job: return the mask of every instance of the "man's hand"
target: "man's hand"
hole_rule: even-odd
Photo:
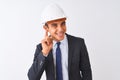
[[[53,40],[51,36],[48,36],[48,32],[46,30],[45,37],[41,42],[42,44],[42,52],[44,56],[47,56],[52,48],[53,46]]]

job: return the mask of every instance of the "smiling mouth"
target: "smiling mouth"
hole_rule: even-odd
[[[57,36],[62,37],[64,36],[64,32],[60,32],[62,33],[57,33]]]

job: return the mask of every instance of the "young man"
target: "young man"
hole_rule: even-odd
[[[33,63],[28,72],[28,76],[29,80],[40,80],[41,77],[44,70],[45,70],[46,74],[46,79],[49,80],[92,80],[92,75],[90,63],[88,54],[87,49],[85,45],[84,39],[72,36],[66,33],[66,19],[67,19],[63,11],[58,5],[54,4],[50,5],[44,10],[41,18],[42,18],[43,27],[45,30],[46,31],[44,39],[42,40],[40,44],[38,44],[36,50]],[[49,33],[50,35],[47,34]]]

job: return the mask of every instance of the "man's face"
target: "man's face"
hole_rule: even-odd
[[[47,22],[47,26],[44,26],[45,30],[47,30],[50,34],[52,38],[56,41],[60,41],[63,40],[66,32],[66,21],[65,23],[66,18],[61,18],[63,19],[60,19],[52,21]]]

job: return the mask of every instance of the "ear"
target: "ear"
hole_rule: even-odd
[[[44,24],[43,28],[48,32],[48,26],[45,26]]]

